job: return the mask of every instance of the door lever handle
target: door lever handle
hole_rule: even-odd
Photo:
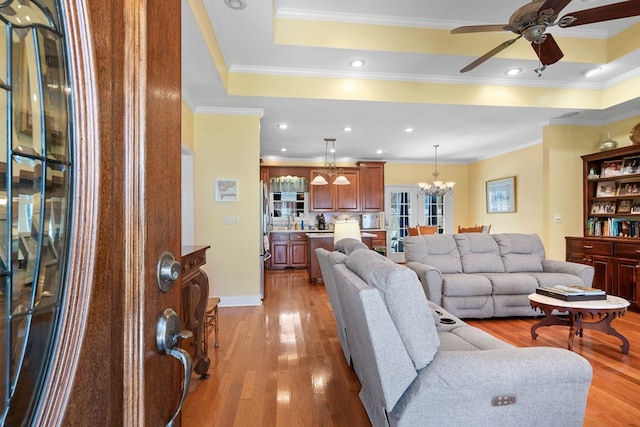
[[[192,332],[187,330],[181,330],[181,323],[178,315],[172,308],[166,308],[158,321],[156,329],[156,343],[158,350],[162,353],[178,359],[184,367],[184,377],[182,391],[182,395],[178,407],[173,415],[166,425],[166,427],[173,427],[176,419],[180,413],[190,385],[192,366],[192,359],[189,353],[182,349],[177,347],[180,339],[184,339],[193,336]]]

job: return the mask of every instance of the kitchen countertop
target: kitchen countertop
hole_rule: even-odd
[[[323,230],[322,232],[315,232],[311,231],[306,233],[308,238],[333,238],[333,232],[327,232]],[[361,237],[377,237],[377,235],[375,234],[365,232],[361,232]]]
[[[333,235],[333,230],[297,230],[293,229],[289,230],[285,229],[279,230],[281,229],[275,229],[270,232],[275,233],[288,233],[303,232],[307,234],[324,234]],[[369,231],[371,232],[382,231],[387,231],[384,229],[363,229],[362,232],[365,233]],[[367,237],[376,237],[374,236],[364,236]]]

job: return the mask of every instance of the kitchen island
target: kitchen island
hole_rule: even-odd
[[[334,247],[333,236],[333,232],[307,232],[307,236],[309,243],[308,258],[309,256],[309,276],[311,283],[315,283],[318,279],[322,279],[321,271],[315,249],[319,248],[323,248],[329,251],[333,251]],[[369,248],[373,248],[373,239],[378,235],[373,233],[363,232],[361,234],[363,243],[367,245]]]

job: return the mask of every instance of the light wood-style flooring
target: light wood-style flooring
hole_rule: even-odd
[[[265,276],[266,298],[262,307],[219,308],[219,348],[209,347],[211,362],[209,378],[202,380],[195,374],[183,409],[182,425],[186,427],[217,426],[364,426],[371,425],[358,397],[360,386],[353,370],[347,366],[337,338],[335,323],[323,284],[309,284],[306,271],[268,271]],[[574,351],[588,359],[593,367],[594,377],[589,394],[584,426],[640,426],[640,313],[628,312],[625,316],[614,321],[613,326],[630,340],[629,355],[620,354],[619,340],[596,331],[585,330],[584,337],[574,338]],[[567,347],[568,329],[558,326],[539,328],[537,340],[531,340],[530,329],[535,319],[508,319],[470,320],[466,321],[518,347],[537,346]],[[558,390],[558,399],[562,399],[562,390]],[[540,426],[546,425],[541,415]]]

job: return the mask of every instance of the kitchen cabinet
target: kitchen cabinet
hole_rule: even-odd
[[[358,169],[351,168],[343,170],[343,174],[349,181],[350,185],[333,185],[332,181],[336,177],[330,177],[328,185],[310,185],[309,197],[310,199],[310,211],[318,212],[325,211],[360,211],[360,173]],[[315,176],[321,170],[312,170],[311,176]]]
[[[308,256],[307,252],[308,248],[307,235],[303,232],[272,232],[270,245],[271,249],[271,259],[270,268],[275,269],[294,268],[303,269],[308,267]]]
[[[386,256],[386,231],[382,230],[380,231],[368,230],[364,230],[365,232],[374,235],[371,238],[371,243],[370,247],[380,253]]]
[[[594,266],[594,274],[593,287],[603,289],[609,294],[619,296],[626,299],[630,302],[630,307],[637,310],[640,306],[639,296],[640,282],[640,243],[634,243],[620,242],[615,239],[607,239],[588,237],[581,238],[573,237],[566,237],[567,252],[565,260]]]
[[[334,251],[334,238],[332,233],[320,233],[316,235],[312,234],[309,238],[309,247],[308,254],[309,258],[308,262],[309,268],[309,277],[311,283],[316,283],[318,279],[322,279],[322,274],[318,259],[316,252],[316,248],[322,248],[328,251]],[[374,249],[373,241],[374,237],[370,236],[363,236],[361,241],[371,249]],[[366,229],[365,234],[373,234],[376,233]]]
[[[359,168],[361,200],[361,206],[360,210],[364,212],[377,212],[384,211],[384,166],[385,162],[366,162],[356,162]]]

